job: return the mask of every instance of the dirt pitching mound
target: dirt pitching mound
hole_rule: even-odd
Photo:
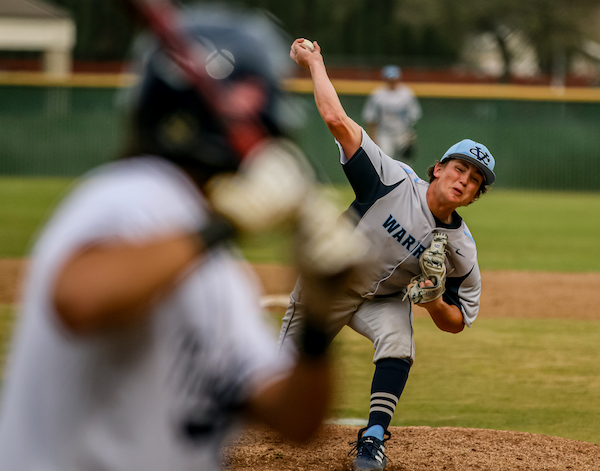
[[[600,471],[600,445],[554,437],[519,432],[461,428],[399,427],[389,427],[392,436],[385,446],[388,459],[387,471],[430,471],[434,470],[459,471],[560,471]],[[321,435],[309,444],[301,446],[284,441],[276,434],[264,428],[251,427],[226,449],[224,465],[227,470],[239,471],[346,471],[353,460],[347,455],[352,447],[349,443],[356,440],[358,427],[326,425]]]

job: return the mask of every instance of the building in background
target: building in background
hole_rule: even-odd
[[[41,51],[43,55],[43,69],[46,74],[59,77],[68,75],[71,71],[72,65],[72,51],[75,44],[76,25],[67,10],[57,7],[42,0],[29,0],[25,2],[21,0],[0,0],[0,50],[7,51]]]

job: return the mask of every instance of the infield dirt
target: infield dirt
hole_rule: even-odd
[[[391,439],[385,444],[388,461],[386,471],[561,471],[598,471],[600,467],[600,445],[541,435],[519,432],[461,428],[399,427],[390,427]],[[252,427],[227,449],[224,459],[225,468],[234,471],[346,471],[353,460],[347,455],[351,447],[349,443],[356,440],[358,427],[325,425],[322,435],[307,445],[302,446],[284,441],[277,435],[263,428]]]
[[[388,471],[543,471],[600,471],[600,445],[554,437],[518,432],[460,428],[390,427],[392,437],[387,443]],[[531,272],[483,271],[482,276],[483,292],[481,302],[480,316],[488,318],[546,318],[600,321],[600,289],[600,274],[550,273]],[[346,471],[351,462],[348,452],[357,437],[358,427],[335,425],[324,425],[322,434],[309,444],[301,446],[282,440],[277,434],[259,427],[251,427],[226,449],[224,468],[235,471]],[[253,265],[263,284],[266,294],[288,294],[291,290],[296,277],[289,267],[268,265]],[[19,279],[27,265],[24,261],[16,259],[0,259],[0,304],[14,303]],[[425,316],[427,312],[418,307],[414,315]]]

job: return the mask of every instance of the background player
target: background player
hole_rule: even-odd
[[[313,81],[315,102],[322,118],[339,145],[344,171],[356,195],[350,210],[358,219],[357,230],[363,232],[380,251],[377,262],[368,267],[345,294],[331,301],[335,308],[328,318],[328,334],[332,339],[345,324],[371,340],[375,348],[373,360],[376,366],[372,383],[368,426],[360,431],[354,450],[356,454],[353,464],[355,470],[382,470],[386,464],[384,441],[390,436],[387,429],[405,385],[414,357],[414,342],[412,332],[412,307],[405,295],[412,278],[420,273],[419,258],[430,244],[436,232],[447,233],[449,250],[446,269],[452,274],[447,279],[443,296],[422,305],[441,330],[456,334],[471,325],[478,314],[481,284],[474,241],[465,223],[455,210],[474,202],[495,179],[493,157],[484,145],[466,139],[452,146],[429,170],[430,184],[422,180],[406,164],[393,160],[380,149],[360,126],[347,116],[327,73],[319,45],[315,41],[312,53],[301,45],[302,39],[297,39],[291,46],[290,57],[301,66],[309,69]],[[302,275],[291,295],[280,334],[280,341],[284,350],[300,332],[305,319],[306,298]],[[419,286],[432,286],[431,280]]]
[[[393,65],[387,65],[380,71],[385,84],[375,89],[368,97],[363,110],[363,117],[367,133],[386,154],[397,160],[408,162],[414,159],[417,140],[415,125],[422,115],[422,109],[416,97],[411,89],[400,82],[402,73],[400,67]]]
[[[225,242],[234,234],[235,217],[228,220],[214,214],[213,205],[220,203],[217,189],[206,198],[207,181],[213,176],[236,169],[240,156],[231,151],[215,116],[168,56],[154,45],[144,56],[148,58],[132,115],[132,137],[126,157],[97,169],[84,179],[60,205],[35,245],[5,383],[0,418],[0,470],[216,470],[219,466],[221,444],[241,414],[268,424],[292,439],[305,440],[314,433],[326,411],[330,389],[329,366],[317,318],[306,328],[296,366],[278,355],[275,339],[260,320],[257,284]],[[280,78],[281,64],[290,60],[276,28],[265,18],[241,13],[204,10],[197,15],[186,11],[186,29],[212,56],[203,65],[222,80],[230,106],[222,110],[224,119],[242,119],[240,108],[258,117],[274,138],[282,133]],[[237,176],[223,178],[243,186],[246,195],[236,203],[242,213],[261,214],[261,224],[293,215],[299,203],[305,183],[301,173],[290,176],[292,159],[280,169],[277,159],[290,157],[281,149],[259,151]],[[320,242],[309,235],[297,245],[300,256],[309,258]],[[309,309],[315,316],[327,310],[317,301]],[[308,278],[322,282],[328,279],[313,271]]]

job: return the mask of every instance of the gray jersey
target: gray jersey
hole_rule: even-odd
[[[366,270],[360,284],[354,288],[362,297],[371,298],[377,295],[387,295],[404,292],[412,277],[420,273],[419,258],[432,239],[434,230],[443,231],[448,235],[449,251],[447,262],[448,274],[444,299],[448,303],[458,306],[462,311],[465,324],[469,327],[478,315],[481,287],[481,279],[477,259],[476,244],[466,224],[455,211],[451,224],[444,224],[432,214],[427,204],[426,195],[429,184],[418,177],[410,166],[387,157],[363,129],[362,145],[349,161],[340,146],[341,158],[345,173],[357,196],[350,209],[359,216],[358,229],[366,233],[379,253],[376,263]]]

